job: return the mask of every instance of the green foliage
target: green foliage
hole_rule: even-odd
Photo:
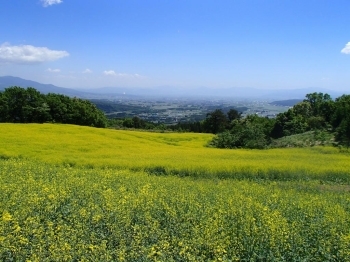
[[[309,129],[308,124],[308,119],[311,115],[311,107],[310,103],[306,102],[302,102],[285,112],[277,115],[275,124],[271,133],[273,138],[279,138],[285,136],[289,136],[294,134],[298,134],[306,132]]]
[[[334,107],[335,108],[334,113],[332,119],[332,123],[333,127],[336,131],[336,134],[335,139],[340,145],[344,145],[349,148],[350,144],[350,95],[343,95],[335,100]]]
[[[206,132],[205,123],[205,121],[198,121],[194,122],[182,122],[175,124],[177,125],[168,126],[168,128],[174,131],[187,132],[203,133]]]
[[[341,122],[339,126],[337,127],[336,132],[335,140],[340,143],[338,144],[344,145],[349,148],[350,146],[350,115],[347,115]]]
[[[33,88],[29,88],[25,89],[18,87],[11,87],[13,88],[8,88],[3,92],[1,94],[0,98],[1,102],[0,113],[2,122],[25,123],[29,123],[33,122],[42,123],[50,120],[49,108],[45,100],[45,96]]]
[[[243,119],[236,119],[231,122],[231,130],[219,134],[211,141],[211,145],[220,148],[248,148],[252,149],[254,148],[261,149],[266,148],[269,143],[269,136],[272,127],[274,123],[274,120],[254,115],[250,115]]]
[[[312,93],[306,95],[306,99],[304,101],[297,104],[287,111],[278,115],[276,118],[276,123],[272,131],[271,136],[274,138],[279,138],[284,136],[288,136],[303,133],[310,130],[319,130],[324,129],[328,127],[333,116],[335,107],[335,103],[328,94],[318,93]]]
[[[248,116],[243,120],[234,120],[224,128],[216,129],[216,131],[221,130],[221,133],[216,136],[210,144],[219,148],[265,148],[269,146],[275,147],[279,145],[283,147],[288,146],[310,146],[327,143],[327,132],[336,131],[335,141],[340,145],[350,146],[350,95],[344,95],[333,101],[328,94],[318,93],[306,94],[306,99],[283,113],[278,114],[275,121],[265,121],[258,120],[263,118]],[[302,134],[309,131],[314,131],[315,137],[310,140],[294,141],[298,138],[303,136],[295,136],[290,140],[293,135]],[[283,138],[284,137],[289,137],[283,140],[270,143],[275,139]],[[209,120],[214,117],[209,114]]]
[[[350,113],[350,95],[342,95],[342,96],[338,98],[335,100],[333,117],[332,118],[332,123],[333,127],[337,128],[341,123]]]
[[[225,130],[228,123],[228,119],[227,117],[222,110],[218,109],[215,110],[215,111],[208,113],[206,118],[204,122],[204,125],[206,132],[216,134],[224,131]]]
[[[304,102],[306,102],[310,103],[311,109],[311,115],[314,116],[318,116],[323,117],[326,122],[330,122],[334,109],[334,102],[329,94],[318,93],[314,92],[316,93],[306,94],[306,99],[304,99]]]
[[[228,121],[231,122],[234,120],[242,118],[241,117],[242,113],[234,109],[230,109],[227,113]]]
[[[56,94],[52,94],[44,95],[35,89],[30,87],[26,89],[18,87],[5,88],[5,91],[0,93],[0,122],[21,123],[42,123],[51,121],[53,122],[91,126],[100,127],[105,127],[107,122],[106,118],[102,111],[98,110],[94,104],[86,100],[75,98],[71,98],[67,96]]]
[[[164,130],[168,128],[162,124],[161,124],[150,122],[136,116],[132,117],[134,118],[120,118],[108,119],[108,123],[107,126],[111,128],[120,129],[134,129],[151,130],[155,131]]]
[[[333,144],[334,135],[326,131],[322,130],[317,130],[317,129],[313,131],[308,131],[304,133],[295,135],[285,136],[281,138],[273,140],[270,145],[271,148],[279,148],[300,147],[304,147],[317,146],[321,145],[323,146],[327,145],[328,146],[332,146]]]
[[[224,128],[216,129],[214,133],[222,132],[215,137],[210,145],[221,148],[265,148],[271,145],[272,139],[276,139],[304,133],[311,130],[319,131],[323,134],[324,130],[330,129],[332,122],[334,127],[338,127],[344,117],[344,112],[348,112],[350,107],[346,101],[350,99],[344,96],[335,102],[331,98],[328,94],[318,93],[306,94],[306,99],[283,113],[278,114],[275,120],[263,120],[263,118],[248,116],[243,120],[234,120]],[[346,121],[337,129],[339,135],[337,136],[339,143],[344,143],[346,136]],[[241,115],[232,114],[239,119]],[[281,143],[274,143],[275,146]]]

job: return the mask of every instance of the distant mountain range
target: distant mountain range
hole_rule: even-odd
[[[58,87],[54,85],[50,84],[44,84],[33,81],[11,76],[2,76],[4,77],[0,77],[0,90],[3,90],[8,87],[13,86],[18,86],[23,88],[32,87],[45,94],[50,93],[56,93],[63,94],[71,96],[80,96],[82,92],[73,89]]]
[[[267,100],[279,100],[304,99],[306,94],[316,92],[328,93],[334,98],[341,96],[343,93],[335,91],[319,88],[289,89],[282,89],[274,90],[251,88],[210,88],[206,87],[192,88],[179,88],[166,86],[162,87],[146,88],[132,88],[110,87],[105,87],[94,89],[74,89],[59,87],[54,85],[41,83],[12,76],[4,76],[0,78],[0,90],[3,90],[8,87],[13,86],[19,86],[25,88],[32,87],[45,94],[50,93],[56,93],[90,99],[117,99],[126,98],[130,99],[135,98],[184,98],[217,99],[222,98],[240,100],[244,99]]]

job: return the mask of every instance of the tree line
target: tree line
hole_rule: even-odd
[[[86,100],[80,99],[76,97],[72,98],[64,95],[51,93],[45,95],[36,90],[35,88],[29,87],[25,89],[20,87],[15,86],[7,88],[2,92],[0,92],[0,122],[21,123],[38,123],[51,122],[99,127],[107,127],[107,119],[104,113],[98,109],[94,104]]]
[[[217,109],[207,114],[205,120],[194,122],[180,122],[174,125],[167,126],[163,124],[148,122],[138,117],[119,119],[107,119],[103,111],[99,110],[92,102],[74,97],[74,98],[59,94],[50,93],[45,95],[31,87],[25,88],[14,86],[5,89],[0,95],[0,122],[23,123],[37,123],[52,122],[100,127],[106,127],[163,130],[186,132],[212,133],[216,135],[211,142],[212,146],[220,148],[266,148],[270,146],[274,139],[310,131],[334,133],[335,141],[341,145],[350,146],[350,95],[343,95],[333,100],[328,94],[318,93],[307,94],[304,100],[283,113],[278,114],[275,119],[253,115],[249,115],[243,118],[240,111],[231,108],[226,114],[222,109]]]
[[[119,128],[145,129],[148,130],[164,130],[178,132],[184,132],[207,133],[217,133],[225,130],[228,126],[229,122],[241,116],[241,112],[234,109],[230,109],[227,113],[227,116],[221,109],[217,109],[212,112],[208,113],[205,119],[201,121],[185,122],[179,122],[175,124],[171,125],[166,125],[163,123],[156,123],[145,120],[137,116],[124,118],[119,118],[109,119],[108,122],[110,127]]]
[[[210,143],[211,146],[221,148],[255,148],[260,149],[267,148],[273,145],[274,141],[280,138],[312,131],[317,139],[323,139],[322,136],[326,133],[334,134],[335,142],[341,145],[350,146],[350,95],[344,95],[333,100],[328,94],[318,93],[314,92],[306,95],[303,101],[295,105],[285,112],[279,114],[274,118],[263,117],[253,114],[243,118],[241,112],[235,109],[230,109],[226,114],[222,109],[217,109],[207,114],[205,119],[201,121],[191,122],[180,122],[174,125],[167,125],[154,123],[143,120],[136,116],[132,118],[117,119],[109,120],[110,125],[114,127],[141,129],[166,130],[180,132],[212,133],[216,135]]]
[[[333,133],[336,141],[340,145],[350,146],[350,95],[343,95],[333,100],[330,95],[316,92],[306,95],[304,100],[283,113],[278,114],[275,119],[271,119],[254,115],[249,115],[244,118],[237,117],[227,125],[224,118],[218,126],[227,127],[221,132],[217,132],[217,136],[213,140],[211,144],[216,147],[223,148],[265,148],[270,146],[274,139],[282,138],[282,137],[304,133],[308,131],[323,132]]]

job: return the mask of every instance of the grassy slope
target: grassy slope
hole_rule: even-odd
[[[350,261],[350,208],[349,185],[326,183],[320,179],[332,169],[338,177],[349,176],[349,156],[340,153],[334,148],[320,147],[296,149],[250,150],[222,150],[203,147],[212,136],[203,134],[149,133],[121,131],[64,125],[24,125],[0,124],[0,158],[20,155],[30,160],[20,159],[0,160],[0,261],[224,261]],[[87,168],[83,165],[121,167],[146,169],[153,165],[176,169],[190,168],[195,171],[217,173],[227,170],[235,170],[244,173],[249,168],[251,175],[274,168],[277,181],[262,181],[203,179],[196,180],[176,177],[150,176],[146,172],[111,168]],[[307,170],[308,174],[314,174],[316,179],[305,181],[279,181],[289,174],[297,175],[299,170]],[[67,163],[75,163],[76,167],[69,167]]]
[[[308,147],[318,145],[323,145],[332,146],[334,142],[334,134],[329,133],[324,131],[318,132],[313,131],[309,131],[301,134],[299,134],[287,136],[274,140],[272,144],[272,147],[278,148],[289,147]]]
[[[195,173],[200,173],[228,175],[247,173],[251,175],[272,173],[277,177],[281,173],[292,175],[309,176],[317,176],[321,174],[328,176],[336,174],[340,177],[348,176],[348,171],[350,167],[349,155],[339,153],[337,149],[330,147],[294,148],[263,150],[229,150],[204,147],[213,136],[208,134],[178,133],[148,133],[144,132],[101,129],[69,125],[37,124],[0,124],[0,156],[20,156],[31,159],[37,159],[48,163],[98,167],[108,166],[112,167],[138,169],[146,169],[162,167],[168,172],[177,170]]]

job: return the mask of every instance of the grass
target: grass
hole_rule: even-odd
[[[274,140],[271,146],[272,147],[278,148],[293,147],[304,147],[321,146],[319,145],[326,146],[332,146],[334,143],[334,135],[328,132],[324,131],[310,131],[300,134],[299,134],[287,136]]]

